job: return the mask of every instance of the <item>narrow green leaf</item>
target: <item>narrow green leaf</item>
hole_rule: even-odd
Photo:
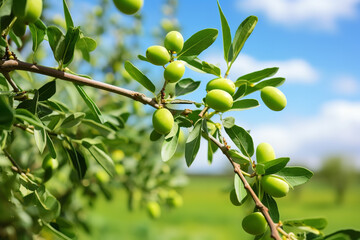
[[[246,164],[250,163],[250,159],[247,157],[243,155],[238,151],[235,149],[230,149],[228,152],[231,157],[233,161],[239,164]]]
[[[265,78],[270,77],[276,74],[279,68],[278,67],[274,67],[272,68],[268,68],[253,72],[242,76],[237,79],[235,83],[235,86],[240,86],[244,80],[249,82],[254,83],[262,80]]]
[[[272,174],[277,172],[284,168],[288,162],[289,162],[290,158],[279,158],[269,161],[263,163],[266,175]]]
[[[81,112],[77,112],[77,113],[70,114],[69,116],[65,118],[61,125],[62,128],[70,128],[78,125],[85,116],[85,113]]]
[[[12,15],[11,14],[13,2],[13,0],[3,0],[0,5],[0,17]]]
[[[178,96],[185,95],[194,91],[200,86],[200,81],[195,81],[189,78],[185,78],[177,82],[175,88],[175,95]]]
[[[160,139],[163,135],[159,133],[155,130],[153,130],[150,135],[150,140],[152,141],[156,141]]]
[[[218,77],[221,77],[221,72],[220,68],[212,64],[208,63],[204,61],[202,61],[202,70],[207,73],[212,74]]]
[[[53,96],[56,92],[56,82],[55,80],[47,83],[40,88],[39,89],[39,101],[43,101],[47,100]]]
[[[211,45],[216,39],[218,34],[218,30],[216,29],[204,29],[200,31],[191,36],[189,39],[185,41],[182,51],[178,54],[178,58],[180,61],[184,57],[190,56],[195,58],[197,56]]]
[[[238,111],[245,110],[257,107],[259,106],[259,102],[257,100],[253,99],[242,99],[244,100],[239,100],[234,102],[232,107],[231,110],[234,111]]]
[[[64,43],[64,51],[62,59],[63,68],[64,67],[68,66],[71,62],[73,58],[75,50],[75,47],[80,35],[80,29],[79,27],[75,28],[69,27],[65,36]]]
[[[47,33],[49,44],[52,50],[55,59],[59,64],[64,54],[65,48],[65,37],[61,30],[58,27],[54,26],[49,26],[46,31]]]
[[[309,219],[290,220],[283,221],[283,225],[285,226],[294,227],[298,227],[302,229],[303,230],[305,230],[304,226],[305,227],[310,227],[313,229],[320,230],[324,229],[327,225],[327,220],[324,218],[311,218]],[[318,230],[317,232],[319,232]]]
[[[313,176],[313,172],[305,168],[301,167],[286,167],[275,174],[278,175],[284,178],[287,183],[292,187],[293,187],[304,184],[305,183]]]
[[[46,137],[47,147],[51,157],[54,159],[56,159],[57,156],[55,148],[52,140],[47,132],[46,133]]]
[[[35,142],[41,154],[42,154],[46,146],[47,142],[46,130],[43,128],[35,127],[34,132],[34,136]]]
[[[241,98],[244,96],[245,96],[247,88],[247,84],[242,84],[238,89],[233,96],[233,100],[235,101],[236,99]]]
[[[66,105],[59,101],[53,100],[48,100],[50,99],[46,100],[46,104],[47,104],[52,108],[56,110],[64,113],[68,113],[70,111],[68,107]]]
[[[75,169],[77,173],[80,180],[84,178],[85,174],[86,174],[87,168],[86,162],[84,157],[80,152],[76,150],[70,141],[68,141],[69,145],[70,145],[71,149],[66,149],[68,153],[73,166]]]
[[[176,117],[175,120],[178,123],[179,127],[184,127],[188,128],[192,126],[192,124],[191,120],[190,120],[187,118],[183,116],[180,115]]]
[[[143,86],[151,92],[154,93],[155,91],[155,87],[153,83],[148,79],[146,75],[145,75],[129,61],[126,61],[124,65],[126,70],[130,75],[133,78]]]
[[[277,204],[275,200],[271,196],[266,193],[265,192],[262,201],[262,203],[268,208],[269,212],[269,214],[272,219],[275,223],[279,222],[280,218],[280,216]]]
[[[350,239],[352,240],[356,240],[360,239],[360,231],[351,229],[347,229],[343,230],[340,230],[328,235],[327,235],[323,237],[317,238],[314,240],[320,240],[324,239],[324,240],[328,239],[335,240],[344,240],[344,235],[347,237],[346,240]]]
[[[235,34],[233,42],[233,57],[231,62],[233,63],[236,59],[243,47],[246,41],[252,32],[255,27],[257,23],[258,19],[256,16],[249,16],[240,24]]]
[[[239,176],[236,173],[234,176],[234,186],[237,198],[239,202],[239,203],[243,203],[246,198],[248,193],[246,189],[245,188],[244,184],[241,180]]]
[[[44,39],[44,38],[46,34],[46,26],[39,18],[36,22],[29,24],[29,28],[32,36],[33,44],[32,48],[33,52],[36,52],[39,46]]]
[[[99,133],[105,137],[109,138],[113,137],[116,133],[114,130],[103,124],[89,119],[84,119],[83,118],[82,123],[87,125],[98,131]]]
[[[227,63],[232,60],[228,58],[229,56],[229,52],[231,44],[232,39],[229,25],[228,24],[227,20],[220,6],[219,1],[217,1],[219,11],[221,20],[222,30],[223,41],[224,57],[224,58]]]
[[[21,38],[16,35],[13,31],[12,29],[9,33],[9,35],[12,41],[14,41],[15,45],[16,43],[17,48],[21,48],[22,44],[23,44]],[[2,54],[1,56],[3,56]]]
[[[178,122],[174,122],[173,126],[171,130],[165,137],[165,139],[168,139],[173,137],[174,136],[178,133],[179,127],[177,123]]]
[[[89,97],[81,86],[74,83],[75,86],[80,95],[85,102],[88,107],[93,114],[97,122],[102,123],[104,123],[104,120],[102,114],[100,110],[92,99]]]
[[[35,115],[37,113],[38,103],[39,94],[37,90],[35,90],[35,93],[33,99],[28,99],[26,100],[21,102],[17,107],[17,109],[25,109],[29,111],[30,112]]]
[[[224,128],[230,128],[234,126],[235,124],[235,118],[233,117],[228,117],[222,120],[222,121]]]
[[[200,147],[201,133],[201,131],[202,121],[200,120],[196,122],[193,129],[189,134],[185,147],[185,157],[188,168],[193,162],[194,161]]]
[[[35,193],[35,198],[37,201],[36,207],[38,208],[40,218],[44,221],[49,222],[55,219],[60,215],[60,211],[61,207],[60,202],[52,195],[48,192],[44,190],[44,193],[40,187],[40,192],[39,189],[34,191],[34,195]]]
[[[74,24],[69,10],[67,4],[65,0],[63,0],[63,3],[64,13],[67,29],[72,28],[70,27],[74,27]]]
[[[64,234],[50,225],[49,223],[45,222],[43,222],[44,226],[56,236],[60,239],[65,240],[73,240],[73,239],[68,237]]]
[[[180,129],[176,123],[176,127],[172,129],[176,129],[176,134],[168,138],[165,138],[161,149],[161,157],[164,162],[165,162],[171,159],[175,153],[177,148],[180,131]]]
[[[145,56],[141,55],[137,55],[138,58],[143,61],[149,62],[147,58]]]
[[[234,143],[240,150],[245,156],[252,156],[254,153],[254,146],[252,138],[248,132],[244,129],[236,125],[234,125],[230,128],[225,128],[226,133],[227,133]]]
[[[115,174],[115,166],[113,160],[102,150],[96,146],[94,145],[90,145],[86,144],[85,146],[90,153],[94,158],[103,168],[110,176],[114,176]]]
[[[5,129],[5,130],[9,130],[12,126],[13,123],[15,119],[15,116],[14,111],[10,104],[9,99],[8,97],[1,95],[0,96],[0,130]]]
[[[245,95],[248,95],[255,91],[260,90],[265,87],[268,86],[270,86],[277,87],[281,85],[285,82],[285,78],[280,78],[281,77],[277,78],[273,78],[266,80],[262,81],[254,86],[252,87],[248,85],[246,91]]]
[[[43,128],[47,129],[40,120],[40,119],[30,112],[28,110],[24,109],[16,109],[15,112],[15,116],[16,118],[27,122],[32,125],[36,127]]]
[[[97,46],[97,44],[95,40],[89,37],[85,37],[83,36],[79,39],[78,44],[77,42],[79,48],[82,49],[86,50],[86,51],[90,52],[95,50]]]

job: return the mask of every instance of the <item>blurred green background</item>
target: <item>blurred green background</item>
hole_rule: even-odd
[[[118,191],[115,195],[113,200],[109,202],[101,198],[94,202],[94,208],[88,210],[87,216],[90,220],[91,235],[79,231],[79,239],[113,239],[144,240],[148,239],[169,240],[191,240],[250,239],[254,238],[242,231],[241,225],[242,217],[253,209],[253,205],[249,202],[242,207],[236,207],[231,204],[228,194],[228,189],[233,180],[232,175],[212,176],[198,176],[192,175],[190,179],[189,185],[183,189],[184,206],[176,209],[162,209],[162,216],[156,220],[152,220],[145,211],[138,210],[130,213],[126,206],[126,197],[124,192]],[[360,230],[360,182],[359,175],[353,175],[344,189],[343,198],[339,204],[336,187],[324,181],[320,174],[302,187],[292,190],[286,198],[278,199],[278,203],[281,219],[298,219],[312,217],[325,217],[328,221],[328,226],[324,232],[330,233],[340,229],[352,228]]]

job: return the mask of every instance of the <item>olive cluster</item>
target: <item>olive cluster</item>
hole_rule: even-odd
[[[208,82],[207,86],[206,87],[207,94],[205,100],[207,106],[212,108],[216,111],[223,112],[230,110],[233,104],[233,100],[232,96],[234,95],[235,91],[235,86],[234,82],[226,78],[217,78]]]
[[[185,66],[183,62],[178,60],[174,60],[174,54],[181,52],[184,44],[184,39],[180,32],[176,31],[170,31],[165,37],[164,42],[164,46],[157,45],[151,46],[146,50],[146,57],[149,62],[155,65],[160,66],[164,66],[165,70],[164,71],[165,86],[168,83],[175,83],[181,79],[184,74],[185,70]],[[174,123],[174,119],[172,113],[168,109],[164,108],[160,108],[154,112],[152,120],[154,129],[161,134],[166,134],[170,132],[172,128]]]
[[[270,195],[270,196],[278,198],[286,196],[289,191],[289,186],[287,182],[277,175],[272,174],[270,175],[266,175],[261,177],[260,182],[263,191]],[[259,235],[264,233],[267,229],[267,223],[262,213],[258,212],[254,212],[244,218],[242,222],[242,226],[245,231],[250,234],[255,235]],[[256,149],[256,157],[257,163],[265,163],[273,160],[276,158],[274,148],[269,144],[264,142],[259,144]],[[273,101],[270,103],[274,104]],[[270,105],[275,106],[277,105]]]
[[[12,11],[13,13],[17,18],[12,28],[13,32],[18,36],[21,37],[25,34],[26,30],[26,25],[33,23],[38,19],[39,19],[42,13],[43,5],[43,1],[41,0],[15,0],[17,1],[13,1]]]

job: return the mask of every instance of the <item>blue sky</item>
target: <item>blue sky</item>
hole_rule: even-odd
[[[360,167],[360,26],[360,0],[272,0],[222,0],[220,3],[234,35],[239,23],[249,15],[257,15],[259,21],[253,33],[249,38],[232,69],[229,78],[234,80],[241,75],[268,67],[281,67],[276,76],[286,77],[286,83],[279,88],[287,95],[288,105],[282,112],[274,112],[268,109],[262,103],[258,92],[249,96],[260,100],[261,107],[243,112],[225,113],[225,116],[235,115],[237,124],[250,129],[256,145],[261,142],[268,142],[273,145],[278,157],[289,156],[293,164],[300,164],[314,168],[319,167],[322,160],[329,155],[334,154],[346,155]],[[220,18],[215,0],[180,0],[177,16],[185,39],[203,28],[216,28],[220,30],[218,39],[200,58],[224,68]],[[147,38],[162,19],[161,8],[162,0],[144,0],[145,4],[141,11],[146,22],[143,40]],[[207,165],[204,154],[200,154],[190,171],[204,170],[208,172],[216,171],[226,164],[219,154],[212,167]],[[184,76],[203,81],[202,89],[212,77],[194,73],[188,69]],[[73,1],[73,9],[91,9],[96,0],[90,1]],[[138,54],[144,54],[147,47],[156,43],[145,40],[143,52]],[[133,17],[124,15],[121,19],[127,21]],[[199,95],[188,95],[200,101]],[[154,70],[153,76],[161,75]]]

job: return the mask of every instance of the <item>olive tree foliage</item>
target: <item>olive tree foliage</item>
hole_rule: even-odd
[[[116,18],[107,18],[109,8],[114,8],[112,1],[103,0],[100,8],[86,14],[87,23],[75,23],[66,2],[62,1],[64,10],[59,12],[65,20],[57,19],[33,18],[39,12],[25,13],[27,22],[18,13],[16,0],[0,0],[1,35],[0,42],[0,113],[0,239],[32,239],[35,235],[52,234],[62,239],[75,239],[74,226],[81,226],[89,232],[82,204],[91,204],[100,193],[110,200],[114,188],[124,188],[127,192],[129,209],[146,205],[151,217],[160,217],[160,205],[181,206],[181,197],[175,190],[186,183],[179,156],[185,156],[186,163],[190,168],[199,150],[201,137],[208,141],[208,159],[211,164],[214,151],[221,151],[234,169],[234,188],[230,194],[233,203],[241,207],[245,201],[254,201],[254,213],[244,218],[242,227],[257,239],[328,239],[342,235],[354,239],[359,237],[359,231],[345,230],[326,236],[320,231],[326,227],[326,220],[319,218],[292,220],[281,219],[275,198],[285,196],[289,190],[308,181],[313,173],[302,167],[288,167],[289,157],[275,158],[271,146],[255,148],[249,131],[236,124],[230,112],[259,107],[258,101],[247,96],[261,91],[261,98],[270,109],[278,111],[286,106],[286,97],[278,88],[286,79],[272,76],[278,71],[277,67],[264,69],[241,76],[229,82],[227,77],[235,60],[258,22],[257,16],[249,16],[240,24],[233,38],[225,16],[218,2],[226,68],[224,74],[217,66],[201,60],[198,56],[212,45],[219,35],[219,30],[208,28],[195,33],[182,44],[181,40],[175,44],[177,51],[159,46],[142,53],[139,47],[141,42],[142,18],[139,13],[134,16],[131,24],[119,24]],[[208,93],[197,90],[200,84],[206,83],[188,78],[177,80],[169,69],[161,86],[156,86],[149,76],[148,70],[164,72],[162,68],[150,64],[169,66],[176,61],[186,65],[187,71],[193,70],[214,76],[220,83],[213,82],[208,85]],[[169,30],[178,30],[171,20],[166,20],[155,34],[160,43]],[[196,102],[183,96],[194,91],[204,96],[203,102]],[[155,131],[150,124],[149,117],[156,108],[166,113],[153,120]],[[166,5],[168,17],[172,19],[171,10],[177,2],[169,0]],[[230,138],[237,147],[232,150],[225,139]],[[182,140],[184,128],[189,133],[186,140]],[[212,121],[214,115],[220,115],[220,122]],[[55,61],[54,66],[43,66],[48,62]],[[165,49],[164,56],[159,56],[160,49]],[[223,111],[230,115],[223,119]],[[116,1],[118,8],[122,1]],[[166,123],[161,122],[166,115]],[[140,66],[138,59],[144,61]],[[38,0],[28,0],[24,3]]]

